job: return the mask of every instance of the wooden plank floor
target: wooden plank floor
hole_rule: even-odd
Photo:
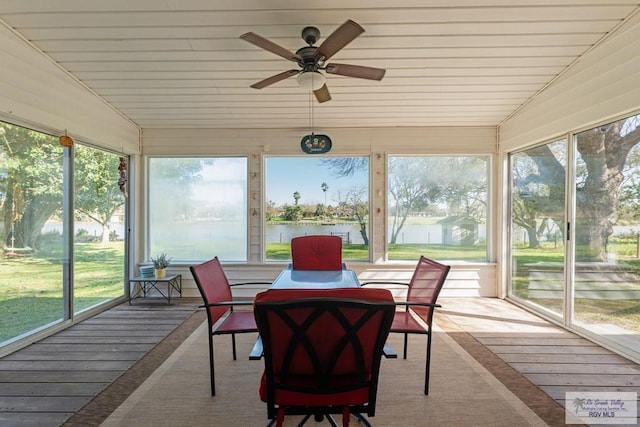
[[[174,298],[170,307],[163,298],[135,299],[132,305],[125,303],[75,325],[63,331],[0,359],[0,426],[59,426],[113,381],[133,365],[187,318],[193,314],[201,300],[193,298]]]
[[[170,332],[192,314],[199,303],[199,299],[176,298],[172,305],[136,300],[133,305],[123,304],[0,360],[0,426],[59,426],[143,356]],[[505,301],[486,298],[444,298],[439,301],[443,307],[439,311],[560,403],[564,405],[564,392],[580,390],[640,392],[640,369],[638,365],[590,342],[549,323]]]
[[[624,392],[637,392],[640,396],[640,366],[629,360],[532,314],[506,301],[489,298],[447,298],[439,301],[443,307],[439,311],[479,341],[504,361],[565,407],[565,393],[573,391]]]

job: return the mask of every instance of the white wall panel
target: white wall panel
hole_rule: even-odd
[[[496,152],[496,132],[494,127],[419,127],[418,128],[324,129],[314,129],[315,134],[327,134],[332,138],[333,146],[330,155],[366,155],[372,153],[411,154],[487,154]],[[300,142],[303,136],[310,133],[309,128],[302,126],[297,129],[143,129],[143,154],[148,155],[234,155],[258,151],[278,155],[301,155]]]
[[[66,128],[69,135],[77,139],[130,154],[139,153],[139,130],[137,126],[115,111],[81,84],[67,74],[42,54],[3,25],[0,25],[0,93],[0,119],[10,122],[25,125],[32,125],[41,130],[62,133]]]
[[[499,128],[500,151],[509,151],[532,143],[546,140],[573,130],[579,129],[640,108],[640,14],[636,14],[611,37],[580,59],[573,67],[554,82],[511,118],[505,121]]]
[[[453,263],[440,295],[444,297],[496,297],[496,264]],[[347,263],[348,268],[353,269],[356,273],[361,283],[368,282],[384,281],[409,282],[415,267],[415,263],[403,263],[387,264]],[[250,263],[246,264],[224,264],[223,267],[228,278],[231,283],[268,281],[273,281],[286,265],[281,263],[257,264]],[[183,280],[183,297],[200,297],[199,292],[188,268],[183,266],[169,266],[170,273],[181,273]],[[236,296],[242,298],[252,298],[256,293],[267,289],[268,285],[253,285],[234,290]],[[390,286],[391,289],[396,297],[403,297],[406,287],[399,286]]]

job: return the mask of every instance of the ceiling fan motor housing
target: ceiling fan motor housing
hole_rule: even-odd
[[[311,45],[303,47],[297,50],[296,53],[302,60],[298,61],[303,70],[301,71],[317,71],[322,63],[322,58],[317,58],[315,55],[317,47]]]

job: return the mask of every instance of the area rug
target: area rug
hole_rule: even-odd
[[[422,394],[424,366],[424,336],[410,337],[409,359],[384,359],[381,371],[376,416],[370,420],[376,426],[505,426],[547,426],[546,422],[439,327],[435,327],[434,334],[430,396]],[[263,366],[263,361],[250,361],[246,356],[232,361],[229,337],[216,337],[216,397],[210,397],[206,325],[202,323],[127,399],[123,401],[103,423],[104,427],[127,426],[215,426],[242,427],[266,425],[266,407],[258,398],[257,389]],[[254,336],[245,334],[238,339],[238,354],[247,355],[253,344]],[[390,342],[397,350],[402,347],[401,334],[391,334]],[[296,417],[287,418],[287,426],[296,425]],[[307,425],[317,425],[311,421]]]

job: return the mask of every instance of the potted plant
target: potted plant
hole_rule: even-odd
[[[161,253],[155,257],[151,257],[151,260],[154,266],[155,272],[155,278],[162,278],[166,277],[166,270],[172,258],[167,257],[167,253]]]

